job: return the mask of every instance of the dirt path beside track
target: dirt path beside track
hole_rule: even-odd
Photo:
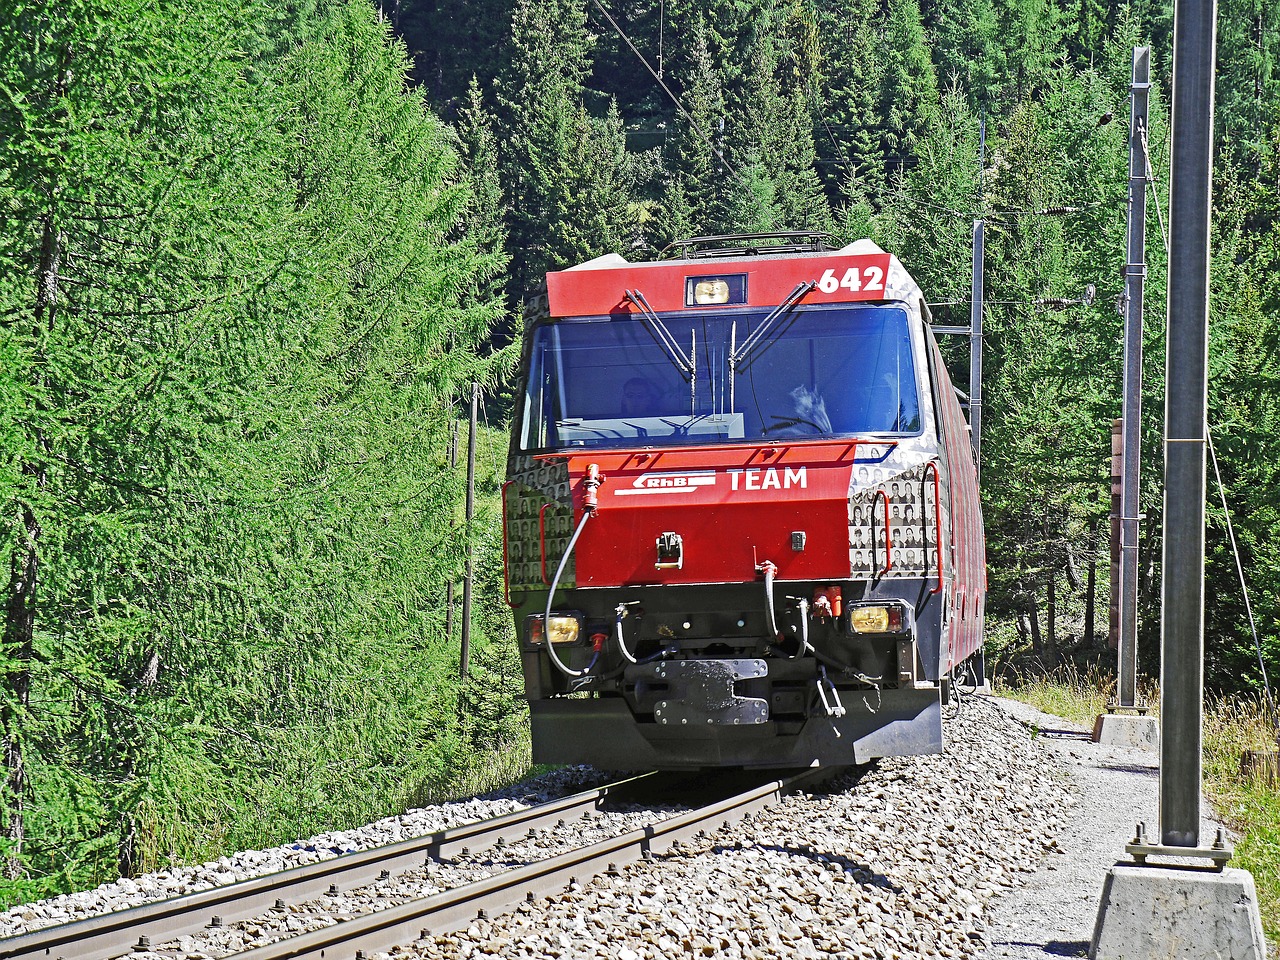
[[[993,903],[988,934],[990,947],[981,960],[1044,960],[1049,957],[1087,957],[1107,869],[1125,857],[1124,845],[1131,841],[1137,821],[1145,821],[1151,834],[1158,822],[1159,751],[1093,743],[1089,730],[1016,701],[996,700],[1009,714],[1037,734],[1037,740],[1060,759],[1061,767],[1072,779],[1078,799],[1058,840],[1062,855],[1050,855],[1024,883]],[[1218,823],[1207,819],[1201,835],[1212,840]]]

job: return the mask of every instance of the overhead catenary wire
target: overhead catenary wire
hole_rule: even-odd
[[[746,181],[736,168],[731,164],[710,136],[700,128],[696,120],[679,99],[670,89],[659,72],[655,70],[629,37],[599,0],[591,0],[594,5],[606,19],[614,30],[639,60],[685,118],[689,121],[691,128],[708,146],[719,160],[732,175],[746,186]]]
[[[1252,636],[1261,673],[1265,698],[1273,724],[1278,720],[1275,701],[1270,685],[1262,648],[1244,574],[1240,552],[1228,506],[1212,436],[1211,429],[1206,421],[1205,434],[1214,470],[1219,494],[1224,514],[1228,539],[1233,555]]]
[[[941,205],[913,196],[900,188],[888,192],[887,197],[895,199],[917,207],[945,214],[954,218],[967,221],[980,218],[990,222],[996,222],[1016,217],[1027,216],[1068,216],[1087,213],[1099,208],[1115,206],[1125,202],[1123,198],[1116,198],[1075,205],[1061,205],[1032,208],[962,211]]]
[[[1157,189],[1151,162],[1147,129],[1142,125],[1139,129],[1139,134],[1143,150],[1146,174],[1146,180],[1151,189],[1161,237],[1167,255],[1169,251],[1169,239],[1163,220],[1161,200]]]

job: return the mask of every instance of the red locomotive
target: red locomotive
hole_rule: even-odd
[[[691,241],[676,259],[632,264],[613,254],[547,276],[546,296],[525,330],[521,385],[503,497],[505,575],[520,641],[536,763],[592,763],[605,769],[841,764],[942,749],[941,701],[949,673],[981,651],[986,580],[982,519],[967,424],[937,347],[921,291],[897,259],[866,240],[835,251],[793,236],[791,244],[764,246],[749,238],[710,251]]]

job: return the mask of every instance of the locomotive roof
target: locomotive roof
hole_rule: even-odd
[[[897,258],[866,238],[836,250],[790,253],[784,255],[754,254],[710,260],[686,259],[632,263],[614,252],[546,276],[551,317],[587,316],[636,312],[640,309],[628,295],[637,291],[657,311],[724,308],[715,306],[696,306],[689,300],[692,280],[742,277],[742,298],[730,305],[771,306],[779,304],[802,283],[813,282],[816,286],[801,298],[802,304],[825,303],[903,301],[913,306],[924,299],[919,287]]]

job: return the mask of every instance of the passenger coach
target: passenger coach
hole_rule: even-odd
[[[931,331],[924,296],[898,259],[865,240],[834,251],[803,244],[745,247],[684,245],[678,259],[634,264],[612,254],[547,276],[546,294],[525,330],[520,391],[503,494],[504,558],[508,601],[514,610],[532,726],[534,761],[625,768],[847,764],[881,756],[937,752],[943,745],[941,705],[947,675],[981,650],[986,576],[982,521],[967,425]]]

